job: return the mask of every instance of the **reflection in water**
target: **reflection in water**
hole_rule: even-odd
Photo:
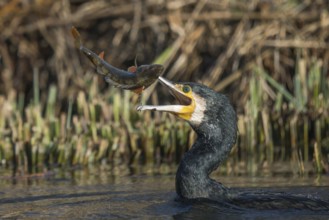
[[[176,198],[174,183],[174,176],[175,170],[169,171],[162,175],[154,174],[148,170],[141,170],[137,174],[129,175],[131,171],[124,171],[122,175],[114,175],[107,169],[94,168],[87,171],[58,172],[47,177],[21,178],[16,178],[16,184],[11,183],[12,179],[4,177],[6,173],[1,173],[0,184],[0,218],[84,218],[88,219],[101,218],[136,218],[190,219],[200,218],[205,219],[242,219],[327,219],[329,213],[287,210],[283,211],[258,211],[250,209],[241,209],[228,204],[205,201],[200,201],[187,203],[180,201]],[[268,187],[273,190],[291,193],[309,194],[325,199],[329,199],[329,176],[318,178],[271,176],[267,177],[214,177],[227,186],[252,190],[259,189],[253,187]]]

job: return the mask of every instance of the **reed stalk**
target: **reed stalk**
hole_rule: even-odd
[[[69,166],[107,163],[115,166],[120,163],[131,164],[149,164],[178,163],[197,137],[186,122],[179,121],[171,115],[154,112],[139,113],[135,111],[137,96],[128,91],[113,88],[94,72],[88,60],[78,54],[68,28],[73,25],[78,27],[84,37],[85,46],[97,52],[105,50],[105,60],[122,70],[133,64],[138,53],[138,65],[155,62],[165,66],[164,77],[174,81],[190,81],[203,83],[230,97],[238,113],[239,137],[230,157],[223,169],[224,173],[236,172],[256,174],[259,170],[266,169],[275,163],[292,163],[298,173],[327,172],[329,124],[328,33],[329,20],[326,0],[293,2],[289,1],[256,1],[252,4],[241,0],[226,4],[216,3],[212,1],[198,2],[180,0],[169,2],[143,4],[145,15],[134,9],[134,2],[125,1],[105,1],[100,6],[97,2],[73,1],[64,4],[60,1],[36,1],[23,5],[4,2],[0,11],[0,155],[1,167],[12,167],[15,173],[21,170],[30,173],[43,166],[47,169],[57,166]],[[142,103],[165,104],[168,93],[155,83],[143,93]],[[131,19],[140,18],[137,23]]]

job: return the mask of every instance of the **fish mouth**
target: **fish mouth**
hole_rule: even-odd
[[[178,103],[179,104],[167,105],[148,105],[138,106],[137,109],[139,111],[146,111],[144,110],[155,111],[168,112],[178,116],[179,117],[188,120],[190,119],[195,109],[195,103],[192,90],[188,92],[184,91],[184,86],[189,86],[185,84],[175,83],[170,81],[160,76],[158,79],[169,91],[171,93]]]

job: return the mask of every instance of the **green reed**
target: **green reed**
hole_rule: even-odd
[[[97,85],[97,77],[93,77],[83,90],[79,91],[76,96],[67,98],[66,110],[60,111],[56,108],[58,87],[54,84],[50,86],[44,103],[41,102],[38,85],[39,75],[36,69],[34,73],[33,101],[25,100],[23,95],[14,93],[9,96],[0,96],[0,157],[2,164],[13,167],[15,172],[26,173],[31,173],[55,166],[72,166],[102,163],[115,164],[125,163],[130,165],[147,164],[175,163],[179,162],[183,154],[193,143],[196,136],[187,123],[176,119],[173,115],[154,112],[137,112],[135,108],[138,100],[136,94],[111,87],[99,93]],[[329,86],[324,74],[321,61],[314,60],[308,65],[300,58],[294,79],[294,91],[289,91],[260,67],[255,67],[250,78],[248,101],[245,106],[245,114],[238,115],[239,121],[239,139],[229,159],[221,168],[221,172],[229,173],[234,172],[239,173],[244,172],[240,168],[246,161],[247,167],[245,172],[256,174],[278,162],[291,161],[291,170],[297,173],[305,173],[308,164],[312,164],[313,172],[321,173],[325,170],[326,149],[329,139],[328,128]],[[156,92],[151,95],[151,99],[157,99]],[[273,94],[268,93],[269,88],[273,90]]]
[[[307,68],[305,60],[297,59],[298,63],[294,80],[294,90],[290,92],[282,85],[273,78],[262,68],[256,67],[250,81],[249,100],[246,105],[246,113],[241,119],[247,122],[239,125],[245,133],[241,135],[245,137],[240,144],[248,153],[250,173],[255,169],[255,164],[259,166],[255,159],[258,158],[257,162],[263,162],[267,165],[275,161],[285,161],[290,160],[292,164],[292,170],[298,173],[305,173],[305,163],[313,163],[314,171],[319,173],[323,171],[325,167],[324,155],[326,155],[326,149],[322,143],[328,139],[328,111],[329,103],[328,82],[323,71],[322,64],[319,60],[313,60]],[[273,88],[275,93],[269,98],[268,87]],[[274,109],[270,111],[267,106],[274,105]]]

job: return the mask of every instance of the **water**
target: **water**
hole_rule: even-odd
[[[95,169],[88,172],[84,171],[75,171],[63,173],[58,173],[45,177],[19,178],[14,180],[6,177],[6,173],[1,175],[0,184],[0,219],[7,219],[92,219],[129,219],[133,218],[142,219],[224,219],[313,219],[329,219],[328,213],[301,211],[269,211],[237,210],[232,207],[204,201],[187,204],[177,200],[174,187],[174,173],[170,172],[165,175],[159,175],[143,173],[130,175],[126,173],[113,175],[111,171]],[[300,193],[316,195],[321,198],[329,200],[329,176],[315,177],[286,177],[281,175],[268,177],[214,177],[227,186],[234,187],[241,187],[242,190],[255,187],[266,187],[270,190],[283,191],[291,193]]]

